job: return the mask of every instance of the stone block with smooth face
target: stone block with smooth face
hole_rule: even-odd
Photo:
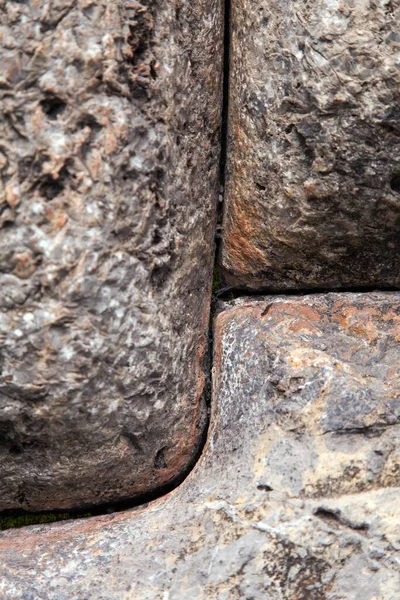
[[[203,0],[167,2],[106,1],[40,2],[6,2],[0,12],[1,82],[0,207],[0,509],[20,508],[33,510],[79,506],[131,497],[154,490],[182,473],[198,453],[206,418],[203,361],[206,350],[218,176],[222,40],[220,0]]]
[[[316,0],[232,0],[231,26],[232,30],[229,111],[229,136],[221,262],[227,283],[248,288],[277,290],[369,286],[398,287],[400,283],[400,132],[399,124],[400,80],[399,54],[400,14],[398,3],[381,0],[376,2]]]

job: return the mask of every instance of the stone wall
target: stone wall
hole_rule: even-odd
[[[5,130],[3,223],[2,368],[0,486],[2,507],[47,508],[99,503],[131,496],[130,510],[117,511],[102,504],[101,515],[0,533],[0,597],[51,600],[398,600],[400,587],[398,498],[400,487],[400,307],[399,286],[400,165],[398,128],[400,12],[391,0],[232,0],[225,5],[230,71],[224,72],[226,97],[221,112],[222,5],[216,1],[95,3],[80,0],[69,5],[43,2],[10,3],[2,9],[4,55],[11,65],[4,89]],[[218,183],[224,206],[215,281],[222,277],[222,289],[214,290],[211,332],[208,321]],[[196,464],[207,419],[204,397],[207,368],[213,386],[206,443]],[[142,491],[160,494],[156,501],[134,508]],[[161,485],[188,475],[172,493]],[[229,139],[218,133],[226,113]],[[207,365],[207,334],[212,348]]]

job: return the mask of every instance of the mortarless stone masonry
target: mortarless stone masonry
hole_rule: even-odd
[[[372,2],[341,0],[232,0],[232,33],[228,163],[225,213],[221,260],[227,283],[254,289],[266,288],[273,290],[368,286],[400,286],[400,68],[400,8],[398,2],[379,0]]]
[[[133,496],[156,488],[181,473],[195,457],[205,423],[203,360],[207,337],[218,171],[221,94],[222,10],[220,0],[58,1],[40,0],[32,2],[0,2],[1,90],[0,211],[0,508],[42,509],[68,507]]]
[[[244,299],[222,306],[215,325],[213,416],[208,443],[198,464],[179,488],[145,509],[66,523],[0,533],[0,594],[2,599],[28,598],[46,600],[250,600],[398,600],[400,587],[399,550],[400,425],[399,420],[400,327],[399,294],[340,294]]]

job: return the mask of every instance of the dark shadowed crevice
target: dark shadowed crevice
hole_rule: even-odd
[[[215,253],[212,290],[213,294],[213,299],[211,309],[210,331],[212,336],[212,324],[215,300],[221,287],[222,278],[219,267],[220,244],[222,236],[223,216],[228,148],[229,138],[229,107],[230,85],[230,63],[231,41],[231,0],[225,0],[224,7],[224,46],[223,69],[222,99],[221,122],[220,147],[219,180],[219,193],[217,207],[217,216],[215,240]]]
[[[229,100],[230,70],[230,55],[231,33],[231,0],[225,0],[224,17],[224,47],[223,70],[223,93],[222,104],[221,127],[221,143],[220,166],[220,184],[223,188],[225,184],[225,175],[227,158],[228,142],[228,122]]]
[[[385,292],[399,292],[398,287],[392,286],[371,286],[339,287],[329,287],[331,288],[322,287],[295,289],[279,289],[267,287],[261,287],[256,290],[249,288],[238,286],[221,287],[214,292],[214,300],[221,300],[230,301],[244,296],[249,297],[278,296],[302,296],[318,294],[337,293],[362,293]]]

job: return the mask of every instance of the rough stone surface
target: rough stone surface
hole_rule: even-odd
[[[205,421],[203,357],[207,341],[208,312],[218,171],[222,41],[220,0],[113,0],[0,1],[1,92],[0,210],[0,509],[66,507],[136,495],[172,479],[193,459]]]
[[[232,0],[232,30],[229,138],[226,204],[222,250],[222,264],[228,284],[274,290],[366,286],[400,286],[400,265],[398,258],[400,247],[400,64],[399,60],[400,20],[400,3],[389,0],[364,1],[350,0]]]
[[[214,396],[212,428],[203,457],[179,489],[140,512],[130,512],[82,521],[3,532],[0,536],[0,596],[5,599],[26,598],[46,600],[126,600],[134,598],[146,600],[398,600],[400,585],[400,518],[398,509],[400,480],[399,372],[400,294],[334,294],[303,297],[265,297],[258,301],[246,299],[222,307],[215,326]]]

